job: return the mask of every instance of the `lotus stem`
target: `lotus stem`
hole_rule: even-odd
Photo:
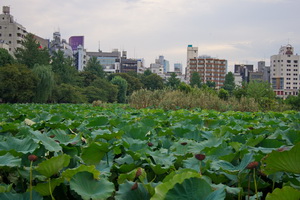
[[[253,177],[255,189],[255,192],[257,200],[260,199],[258,197],[258,193],[257,189],[256,176],[255,177],[256,172],[255,174],[256,170],[254,167],[253,172]]]
[[[32,179],[33,181],[32,169],[33,161],[30,161],[30,200],[34,199],[32,197]]]
[[[56,200],[55,199],[53,196],[51,188],[51,178],[49,178],[49,190],[52,200]]]

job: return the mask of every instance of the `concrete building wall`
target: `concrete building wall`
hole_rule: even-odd
[[[4,41],[9,47],[8,51],[12,54],[14,53],[16,48],[20,47],[21,48],[22,47],[21,42],[25,37],[27,34],[26,28],[16,22],[15,22],[13,17],[10,13],[10,8],[7,6],[3,6],[3,10],[1,15],[0,16],[0,40]]]
[[[273,89],[277,96],[285,99],[287,96],[292,95],[298,95],[298,94],[300,87],[300,72],[299,74],[300,68],[299,64],[300,60],[300,56],[298,55],[294,55],[294,48],[290,45],[289,44],[285,46],[280,47],[279,54],[271,56],[270,61],[271,64],[270,69],[270,79]]]

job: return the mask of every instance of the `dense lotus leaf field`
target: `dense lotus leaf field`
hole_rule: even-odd
[[[204,110],[184,110],[168,111],[157,109],[144,109],[138,110],[118,105],[109,105],[105,107],[94,107],[90,105],[75,105],[67,104],[51,105],[29,104],[0,104],[0,200],[29,199],[39,200],[44,199],[85,199],[163,200],[186,199],[215,200],[230,199],[283,199],[296,200],[300,199],[300,113],[293,111],[280,113],[272,112],[263,113],[237,112],[220,112]]]

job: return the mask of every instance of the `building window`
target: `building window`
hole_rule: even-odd
[[[297,82],[293,82],[293,85],[297,85]]]
[[[287,60],[287,63],[291,63],[291,60]]]
[[[289,76],[292,74],[288,73],[285,75]]]
[[[288,82],[287,81],[287,85],[290,85],[292,83]]]
[[[287,80],[291,80],[291,78],[287,78]]]
[[[13,36],[11,35],[13,34],[9,33],[9,37]]]
[[[11,44],[11,41],[9,41],[9,44]]]
[[[287,71],[291,71],[291,69],[287,69]]]
[[[298,80],[298,78],[293,78],[293,80]]]
[[[292,75],[297,76],[299,74],[294,74]]]
[[[298,71],[298,69],[294,69],[293,71]]]
[[[298,60],[294,60],[294,63],[298,63]]]

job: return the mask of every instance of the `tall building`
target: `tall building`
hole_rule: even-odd
[[[292,95],[298,95],[300,82],[299,83],[300,75],[299,73],[300,69],[299,64],[300,60],[300,56],[296,54],[295,56],[294,53],[294,48],[289,44],[281,47],[278,54],[276,55],[271,56],[270,61],[271,66],[270,67],[270,71],[271,77],[270,75],[271,82],[273,89],[277,96],[285,99],[287,96]]]
[[[182,74],[182,64],[180,63],[174,63],[174,72],[179,73],[177,74]]]
[[[87,56],[92,57],[96,57],[102,66],[105,72],[110,73],[119,73],[120,71],[121,52],[117,49],[115,49],[111,51],[113,52],[103,52],[100,50],[97,52],[87,52]]]
[[[73,57],[73,51],[71,47],[66,41],[65,39],[61,39],[61,35],[60,32],[54,32],[53,35],[53,39],[50,43],[49,46],[50,54],[53,55],[53,52],[62,51],[64,53],[64,57],[74,58]]]
[[[270,83],[270,66],[266,66],[265,63],[265,61],[259,61],[258,64],[258,72],[262,72],[263,74],[263,81],[265,81],[269,83]]]
[[[84,48],[84,36],[71,36],[69,39],[69,44],[71,47],[73,51],[77,50],[77,49],[80,44],[81,47],[79,48]]]
[[[159,64],[163,66],[163,72],[166,73],[170,71],[169,61],[167,59],[166,61],[163,55],[160,55],[158,59],[155,60],[155,64]]]
[[[250,72],[254,72],[253,67],[253,65],[243,64],[235,64],[234,67],[234,73],[236,76],[240,76],[242,77],[242,81],[245,82],[249,82],[250,78],[249,80],[249,74]]]
[[[16,22],[15,22],[13,17],[10,13],[10,7],[7,6],[3,6],[3,12],[0,16],[0,41],[8,45],[8,51],[12,54],[14,53],[16,48],[21,47],[22,47],[21,42],[25,37],[27,33],[26,29],[20,24]]]
[[[196,47],[192,47],[192,45],[188,45],[187,52],[187,60],[186,79],[189,84],[192,73],[197,72],[200,76],[203,83],[205,83],[208,81],[215,82],[216,84],[216,88],[220,88],[224,85],[225,77],[227,70],[227,60],[214,58],[207,56],[202,56],[198,57],[198,48]]]

